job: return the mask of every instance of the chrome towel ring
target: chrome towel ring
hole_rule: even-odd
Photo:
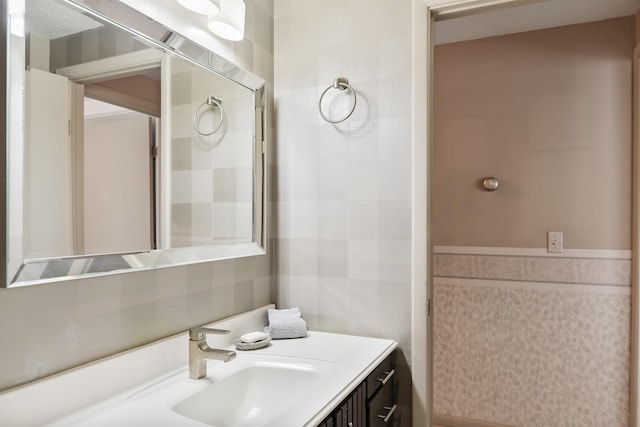
[[[334,80],[333,85],[324,90],[320,98],[318,105],[320,114],[323,119],[328,122],[333,124],[340,123],[348,119],[353,113],[356,107],[357,103],[357,97],[356,93],[353,88],[349,84],[347,78],[343,77],[339,77]],[[322,110],[322,101],[325,95],[330,89],[336,89],[342,91],[348,89],[353,97],[353,104],[348,114],[343,118],[338,120],[334,120],[330,119],[326,116]]]
[[[209,136],[216,132],[221,126],[223,121],[224,113],[222,107],[222,99],[214,96],[209,96],[195,111],[193,117],[193,124],[194,128],[200,135],[205,136]],[[198,121],[197,119],[201,109],[206,106],[210,106],[213,108],[217,107],[220,111],[220,116],[219,120],[217,124],[211,132],[204,132],[200,130],[198,126]]]

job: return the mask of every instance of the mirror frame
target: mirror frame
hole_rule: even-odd
[[[86,255],[22,261],[23,265],[29,263],[72,262],[89,265],[106,261],[114,257],[121,263],[126,262],[127,266],[108,271],[86,272],[80,274],[17,282],[8,277],[8,195],[8,107],[0,119],[1,144],[0,153],[0,238],[4,243],[0,248],[0,256],[4,261],[0,267],[0,289],[73,280],[84,278],[170,267],[266,254],[266,200],[267,190],[266,114],[265,81],[259,77],[240,68],[235,64],[131,7],[119,1],[95,0],[90,8],[80,0],[59,0],[81,12],[113,25],[165,52],[169,52],[186,61],[251,90],[254,94],[255,121],[254,125],[253,212],[253,242],[246,243],[150,250],[129,253]],[[8,0],[0,2],[0,13],[5,18],[0,25],[3,41],[0,48],[0,67],[5,83],[0,91],[0,95],[6,107],[8,102],[8,55],[9,19]],[[224,64],[225,70],[217,70],[214,64]]]

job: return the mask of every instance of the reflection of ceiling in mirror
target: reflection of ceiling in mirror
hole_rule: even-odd
[[[84,98],[84,116],[86,120],[91,119],[127,115],[136,115],[147,116],[143,114],[133,111],[129,109],[105,102],[89,98]]]
[[[57,1],[53,0],[27,0],[26,17],[28,25],[28,31],[36,34],[49,40],[53,40],[81,32],[101,27],[102,24],[78,12],[71,13],[70,7],[61,4]]]

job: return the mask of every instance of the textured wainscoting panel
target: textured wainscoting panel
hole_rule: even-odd
[[[535,288],[501,286],[503,277],[523,282],[530,277],[540,278],[539,274],[550,266],[535,263],[540,260],[522,259],[514,268],[513,257],[492,257],[491,279],[465,267],[457,256],[441,255],[435,272],[441,275],[472,275],[485,280],[472,280],[450,277],[435,284],[434,292],[434,409],[436,413],[517,426],[626,426],[628,422],[630,295],[607,292],[610,288],[628,287],[620,277],[617,267],[607,270],[599,276],[601,292],[593,291],[589,274],[573,279],[578,282],[572,290],[556,289],[552,286]],[[565,265],[567,271],[579,271],[584,260],[570,259]],[[474,268],[482,264],[481,257],[472,257],[468,260]],[[593,260],[603,265],[620,260]],[[448,262],[458,265],[456,269],[449,268]],[[537,265],[539,270],[527,267]]]
[[[628,418],[628,391],[630,300],[628,296],[529,290],[516,290],[439,285],[434,288],[434,411],[441,413],[520,426],[625,426]]]

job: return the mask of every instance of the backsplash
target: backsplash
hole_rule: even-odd
[[[502,248],[493,255],[482,254],[481,248],[465,248],[465,254],[453,253],[446,246],[438,247],[434,259],[434,413],[516,426],[574,425],[579,426],[627,426],[629,406],[630,251],[618,251],[615,258],[601,258],[602,251],[580,251],[593,257],[558,256],[550,257],[523,256],[511,248]]]

